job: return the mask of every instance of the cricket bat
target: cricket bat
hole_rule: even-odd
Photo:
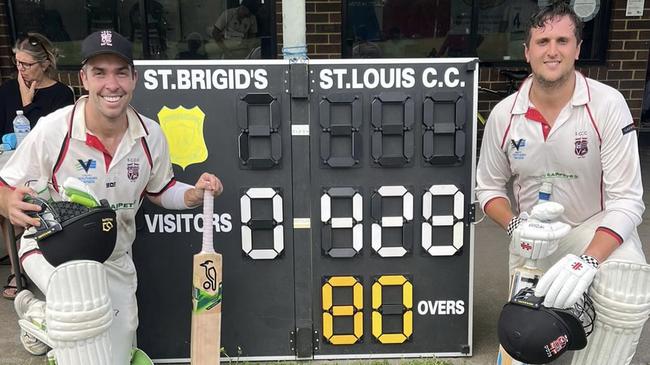
[[[191,342],[191,365],[217,365],[220,361],[220,343],[222,288],[222,255],[215,252],[213,245],[213,208],[214,198],[211,191],[205,190],[203,206],[203,220],[202,247],[201,251],[193,256],[193,272]]]
[[[527,259],[523,266],[518,267],[514,270],[510,280],[508,301],[512,299],[521,289],[535,286],[543,273],[541,270],[537,269],[535,261],[531,259]],[[504,350],[502,346],[499,346],[499,350],[497,358],[497,365],[526,365],[526,364],[514,359]]]

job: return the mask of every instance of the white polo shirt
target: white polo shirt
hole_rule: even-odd
[[[483,208],[495,197],[507,198],[505,185],[513,176],[514,205],[519,212],[529,212],[538,199],[538,193],[543,179],[552,182],[553,190],[551,200],[563,203],[565,210],[562,220],[573,226],[580,224],[604,209],[606,213],[598,226],[622,242],[627,239],[641,221],[644,208],[642,197],[643,192],[636,133],[629,109],[622,95],[613,88],[584,76],[576,71],[576,85],[571,101],[563,108],[553,126],[549,127],[542,116],[531,103],[528,97],[533,78],[526,79],[518,92],[501,101],[493,110],[488,119],[485,129],[477,172],[477,196]]]
[[[135,238],[135,216],[145,194],[157,195],[175,183],[166,140],[158,124],[152,120],[141,115],[131,108],[127,110],[128,128],[113,157],[109,154],[97,137],[87,132],[84,113],[84,107],[88,97],[82,97],[75,104],[58,110],[40,119],[37,125],[28,135],[0,172],[0,185],[23,186],[26,182],[36,180],[48,182],[50,196],[55,200],[62,200],[59,194],[60,186],[69,176],[75,177],[86,183],[100,199],[107,199],[117,214],[118,229],[116,247],[111,258],[115,258],[125,254],[130,248]],[[25,253],[28,247],[21,247],[21,253]]]

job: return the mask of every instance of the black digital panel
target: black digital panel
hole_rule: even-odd
[[[293,356],[288,334],[295,329],[292,217],[292,203],[290,148],[291,136],[286,88],[287,64],[218,64],[192,65],[162,62],[155,64],[137,64],[140,78],[133,103],[139,112],[159,122],[169,141],[175,176],[182,181],[193,185],[203,171],[213,172],[223,181],[224,193],[214,201],[215,213],[218,217],[214,232],[215,250],[223,254],[222,346],[228,357],[262,356],[281,357]],[[144,200],[143,214],[134,248],[134,254],[139,280],[138,296],[140,321],[137,343],[154,359],[189,359],[189,351],[191,307],[191,258],[201,247],[201,210],[167,211]],[[207,153],[198,153],[205,146]]]
[[[472,184],[473,128],[472,98],[476,63],[470,61],[455,63],[352,64],[324,62],[310,62],[311,98],[321,102],[311,104],[311,130],[320,133],[311,140],[320,141],[321,145],[311,144],[311,206],[320,216],[312,216],[313,282],[316,294],[313,299],[314,330],[318,332],[319,344],[313,356],[321,359],[370,354],[377,356],[415,356],[434,353],[453,353],[460,355],[470,350],[471,303],[470,296],[470,218],[468,212],[473,194]],[[360,148],[354,150],[354,168],[344,164],[322,166],[322,153],[328,132],[320,127],[331,123],[323,109],[323,100],[353,101],[356,110],[344,124],[354,126]]]
[[[471,352],[471,240],[475,123],[472,119],[477,71],[476,59],[404,60],[397,65],[377,60],[356,64],[333,60],[291,64],[285,61],[184,63],[179,61],[137,63],[140,80],[133,102],[139,112],[159,122],[167,137],[177,179],[193,184],[202,171],[212,171],[224,181],[224,194],[215,201],[215,249],[223,254],[224,272],[221,339],[227,358],[249,360],[423,356],[432,354],[465,355]],[[145,202],[133,251],[139,278],[138,292],[140,320],[138,343],[154,360],[189,359],[192,255],[200,250],[202,223],[199,210],[168,211]]]

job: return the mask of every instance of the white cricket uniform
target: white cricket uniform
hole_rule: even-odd
[[[513,207],[519,212],[529,212],[538,201],[538,193],[543,181],[550,181],[553,185],[551,200],[563,204],[565,211],[560,220],[574,227],[570,233],[560,241],[558,250],[550,256],[536,261],[537,267],[545,271],[568,253],[582,255],[597,230],[610,234],[621,244],[607,259],[641,263],[646,263],[636,227],[640,224],[644,209],[642,184],[636,132],[629,109],[622,95],[612,88],[576,72],[576,84],[571,101],[563,108],[551,128],[529,100],[532,77],[524,81],[519,91],[500,102],[493,110],[486,124],[477,171],[477,196],[483,209],[494,199],[499,197],[507,199],[506,183],[512,179],[514,202]],[[510,254],[510,271],[524,264],[525,258]],[[571,360],[572,354],[559,359],[558,363],[565,363]],[[599,337],[603,329],[599,328],[592,336]],[[596,276],[611,275],[600,272]],[[591,347],[583,351],[596,351]]]
[[[112,303],[116,314],[111,329],[111,336],[116,364],[129,364],[128,358],[138,323],[136,296],[137,280],[135,268],[130,255],[131,246],[136,236],[135,216],[145,194],[158,195],[175,183],[166,140],[158,124],[129,108],[127,113],[128,119],[128,128],[117,149],[114,156],[110,155],[98,139],[86,130],[84,108],[87,98],[83,96],[76,104],[60,109],[45,117],[41,118],[36,126],[28,135],[0,172],[0,184],[16,187],[25,185],[28,181],[39,180],[44,187],[46,181],[50,196],[55,200],[60,200],[60,186],[68,177],[75,177],[86,183],[100,199],[107,199],[117,214],[117,241],[114,251],[105,263]],[[34,239],[23,239],[20,248],[21,261],[27,272],[43,293],[47,291],[48,280],[54,268],[44,260]]]
[[[604,212],[597,229],[610,233],[621,244],[633,235],[641,221],[644,208],[642,197],[643,192],[636,134],[632,118],[623,96],[613,88],[584,76],[576,71],[576,85],[571,101],[562,110],[551,129],[532,104],[528,97],[533,78],[525,80],[519,91],[500,102],[491,113],[485,129],[477,172],[477,196],[483,208],[495,197],[507,198],[506,183],[513,177],[514,208],[520,212],[529,212],[538,200],[538,193],[543,180],[552,182],[553,186],[551,200],[559,202],[566,208],[561,220],[575,227],[581,224],[600,212]],[[640,242],[635,242],[641,251]]]

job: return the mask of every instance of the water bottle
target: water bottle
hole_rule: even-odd
[[[16,110],[16,116],[13,121],[13,127],[16,139],[16,149],[25,137],[30,131],[31,128],[29,120],[25,117],[22,110]]]

